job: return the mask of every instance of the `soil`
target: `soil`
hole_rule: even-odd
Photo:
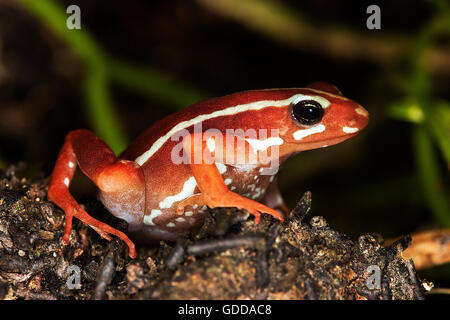
[[[246,213],[231,209],[214,209],[200,231],[193,235],[183,235],[177,243],[162,242],[152,247],[138,246],[138,258],[129,259],[127,246],[116,238],[109,242],[100,238],[95,231],[75,219],[69,245],[65,246],[60,242],[64,229],[64,213],[47,199],[48,177],[31,179],[17,177],[18,166],[0,172],[0,299],[232,299],[359,299],[363,300],[424,299],[424,290],[412,262],[402,259],[399,253],[409,245],[410,238],[406,237],[386,247],[382,246],[383,241],[379,235],[365,234],[353,240],[329,226],[323,217],[307,217],[311,207],[311,193],[307,191],[283,224],[269,216],[264,216],[258,226]],[[87,211],[118,229],[126,230],[126,223],[111,216],[97,200],[83,203]]]

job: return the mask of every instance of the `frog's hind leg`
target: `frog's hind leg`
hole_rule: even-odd
[[[134,258],[136,254],[133,242],[122,232],[90,216],[77,202],[69,192],[69,186],[77,166],[97,185],[102,192],[119,194],[129,190],[134,190],[138,194],[144,195],[144,177],[141,169],[135,162],[124,160],[118,160],[112,150],[101,140],[88,130],[76,130],[69,133],[66,137],[65,142],[58,156],[48,190],[48,199],[63,209],[66,215],[65,233],[62,239],[63,244],[68,244],[74,216],[94,229],[105,239],[111,239],[110,234],[115,235],[125,241],[129,247],[129,255]]]
[[[276,210],[280,212],[286,217],[287,217],[290,211],[288,207],[285,203],[279,189],[277,179],[275,179],[269,186],[267,189],[265,194],[261,202],[263,203],[269,207]]]

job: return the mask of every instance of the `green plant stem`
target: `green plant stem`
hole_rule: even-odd
[[[109,84],[105,56],[100,47],[96,44],[94,39],[84,30],[71,30],[67,28],[66,22],[67,16],[62,8],[54,0],[17,0],[22,4],[56,34],[81,61],[84,65],[85,79],[83,86],[83,91],[86,103],[85,110],[95,133],[100,137],[106,141],[113,151],[117,153],[123,150],[127,144],[127,140],[120,124],[119,118],[111,101],[109,90]]]
[[[438,154],[433,146],[433,141],[442,148],[442,152],[446,155],[446,151],[449,141],[449,135],[444,133],[446,126],[444,117],[437,119],[433,116],[438,110],[437,102],[432,98],[431,81],[424,64],[426,49],[431,46],[439,35],[450,35],[450,14],[448,7],[444,7],[441,2],[435,1],[440,10],[437,10],[437,14],[418,36],[416,43],[411,55],[411,89],[409,93],[422,109],[424,116],[425,114],[424,122],[417,126],[414,133],[413,142],[415,153],[417,173],[421,182],[423,192],[429,208],[439,223],[444,227],[450,227],[450,212],[448,198],[442,178],[444,173],[440,169],[440,165],[438,159]]]
[[[434,214],[439,223],[444,227],[450,227],[450,212],[445,194],[444,186],[441,178],[442,174],[439,169],[436,153],[433,147],[433,144],[426,128],[422,125],[418,125],[414,132],[414,137],[415,155],[419,178],[421,181],[422,189],[428,205]]]
[[[174,78],[160,72],[149,67],[142,69],[142,67],[132,65],[126,62],[110,59],[109,64],[111,77],[115,82],[144,96],[153,99],[158,99],[168,104],[176,109],[182,108],[207,98],[206,94],[179,81]]]
[[[17,0],[31,13],[37,17],[65,43],[71,52],[79,58],[83,65],[85,74],[82,89],[85,101],[85,110],[94,132],[108,143],[114,152],[118,153],[126,148],[127,140],[113,104],[110,85],[115,82],[145,97],[160,99],[176,109],[187,106],[206,97],[206,95],[174,78],[149,68],[144,68],[110,58],[96,42],[94,38],[83,27],[79,30],[69,30],[66,25],[67,15],[61,6],[54,0]]]

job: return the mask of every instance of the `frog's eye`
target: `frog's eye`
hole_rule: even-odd
[[[291,110],[293,118],[301,124],[304,125],[313,125],[321,121],[324,114],[324,110],[321,105],[321,104],[316,101],[312,100],[303,100],[293,103]]]

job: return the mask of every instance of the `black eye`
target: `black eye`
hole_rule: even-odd
[[[322,107],[318,102],[311,100],[302,100],[292,105],[292,115],[300,124],[305,125],[313,125],[321,121],[324,114],[324,111]]]

